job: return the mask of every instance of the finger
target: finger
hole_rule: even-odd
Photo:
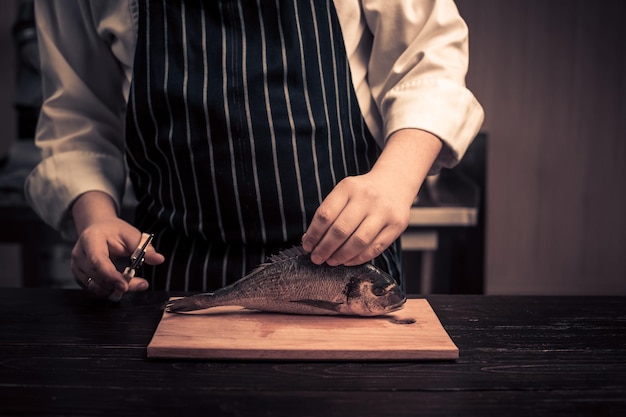
[[[71,255],[70,268],[76,282],[80,287],[86,290],[91,286],[93,278],[91,278],[90,273],[90,264],[86,261],[86,257],[80,241],[75,245],[72,251]]]
[[[129,282],[129,291],[143,291],[148,289],[149,288],[149,284],[147,280],[143,278],[139,277],[133,277]]]
[[[102,239],[82,239],[81,237],[72,252],[72,271],[77,280],[85,282],[90,278],[94,281],[97,295],[107,296],[116,288],[122,291],[126,291],[127,284],[120,273],[118,272],[110,258],[106,240]]]
[[[110,295],[111,294],[111,290],[109,286],[103,286],[94,279],[92,279],[92,280],[88,282],[87,290],[92,293],[98,296],[99,297],[106,297]]]
[[[102,277],[83,272],[76,272],[73,270],[76,282],[84,289],[100,297],[110,297],[115,291],[120,295],[127,291],[127,284],[122,286],[119,282],[110,280]]]
[[[329,194],[316,211],[310,224],[302,238],[302,245],[305,251],[309,252],[313,252],[325,235],[330,227],[338,216],[346,206],[348,202],[348,198],[346,194],[337,191],[337,188]]]
[[[91,282],[91,281],[90,277],[85,277],[84,279],[78,278],[79,277],[75,275],[74,277],[75,281],[82,289],[87,290]]]
[[[165,256],[160,253],[156,251],[152,244],[150,244],[146,249],[144,259],[145,257],[145,263],[149,264],[150,265],[158,265],[164,262],[165,260]]]
[[[326,233],[315,248],[311,254],[311,258],[314,263],[319,264],[334,259],[328,265],[339,265],[334,258],[337,252],[352,237],[354,233],[360,226],[366,217],[367,209],[364,205],[356,204],[348,204],[326,231]],[[340,262],[345,259],[345,255],[338,254],[337,260]],[[370,238],[365,238],[367,244]]]
[[[99,297],[107,297],[111,292],[110,288],[104,287],[91,277],[86,277],[83,279],[76,278],[76,280],[81,287],[85,290]]]
[[[400,235],[400,234],[391,227],[385,227],[379,234],[366,248],[355,256],[347,261],[343,262],[343,265],[348,266],[356,266],[368,262],[381,255]]]
[[[133,277],[128,283],[128,292],[132,292],[141,291],[147,290],[149,287],[149,283],[145,279],[138,277]],[[118,289],[115,289],[108,297],[110,301],[119,302],[123,296],[125,292]]]
[[[368,216],[358,225],[350,236],[348,236],[344,243],[332,253],[326,261],[329,265],[334,266],[344,264],[353,259],[358,257],[365,252],[369,254],[378,250],[382,251],[378,245],[372,246],[376,239],[380,239],[379,236],[381,232],[386,226],[383,218],[372,216]]]

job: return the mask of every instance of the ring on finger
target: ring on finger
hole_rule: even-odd
[[[91,277],[88,277],[87,281],[85,283],[85,289],[89,290],[90,285],[92,284],[93,280]]]

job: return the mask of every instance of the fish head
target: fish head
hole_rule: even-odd
[[[345,290],[346,300],[346,307],[350,314],[365,316],[373,316],[385,314],[401,309],[406,301],[406,296],[404,292],[393,277],[371,264],[366,264],[359,267],[350,278]]]

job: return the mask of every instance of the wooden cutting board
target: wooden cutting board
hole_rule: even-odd
[[[383,316],[373,317],[325,316],[307,316],[258,312],[236,307],[218,307],[193,314],[174,314],[165,312],[147,349],[147,355],[151,358],[227,359],[317,360],[453,360],[458,358],[459,352],[426,299],[409,299],[402,310]]]

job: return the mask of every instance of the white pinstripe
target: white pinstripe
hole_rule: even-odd
[[[192,171],[192,175],[194,188],[198,210],[198,229],[203,237],[203,238],[207,239],[203,229],[203,212],[200,197],[199,187],[191,141],[191,133],[189,109],[188,98],[189,61],[187,38],[187,28],[185,2],[181,2],[181,21],[183,42],[183,93],[185,112],[186,136],[190,160],[190,167]]]
[[[217,217],[217,221],[222,241],[226,241],[226,237],[223,224],[221,211],[219,203],[219,198],[218,187],[216,182],[214,154],[208,109],[207,99],[208,95],[208,68],[207,45],[206,19],[204,11],[204,3],[201,1],[201,19],[203,66],[203,84],[202,88],[203,94],[203,108],[207,139],[207,144],[209,153],[212,182],[212,187],[215,205],[215,209]]]
[[[168,138],[170,145],[170,150],[176,173],[176,177],[180,188],[183,188],[182,180],[173,147],[173,134],[174,124],[170,101],[168,98],[168,89],[167,82],[169,74],[169,51],[167,47],[168,37],[168,29],[167,20],[164,16],[164,30],[165,40],[164,63],[165,71],[164,75],[163,86],[165,97],[165,101],[167,106],[169,119],[169,129]],[[185,199],[182,199],[183,207],[183,227],[185,235],[188,235],[188,228],[186,220],[187,216],[187,207]],[[172,210],[172,213],[170,217],[170,224],[174,229],[173,220],[175,210]],[[163,8],[166,12],[166,7],[165,0],[163,0]],[[175,201],[172,194],[172,201]]]
[[[188,255],[187,262],[185,269],[184,280],[184,291],[189,291],[190,271],[191,266],[193,257],[195,252],[196,240],[197,239],[193,239],[192,244],[190,251]]]
[[[361,168],[360,168],[356,142],[357,141],[356,134],[354,128],[354,120],[352,116],[352,100],[346,100],[348,108],[350,135],[352,139],[353,147],[353,156],[356,167],[355,167],[357,172],[361,172]],[[351,83],[350,68],[348,66],[345,78],[346,97],[350,97],[352,88]],[[367,150],[367,142],[368,141],[364,140],[366,147],[365,149]]]
[[[266,111],[266,115],[270,132],[270,136],[272,151],[272,157],[274,176],[277,188],[278,208],[281,218],[281,227],[283,240],[287,240],[287,227],[285,213],[284,200],[282,190],[282,184],[278,167],[278,158],[276,146],[276,136],[275,129],[271,112],[271,102],[269,96],[269,92],[267,76],[267,48],[264,22],[261,9],[260,0],[257,0],[257,7],[259,11],[259,22],[261,29],[262,57],[263,73],[264,95]]]
[[[287,105],[288,118],[292,133],[291,137],[294,162],[298,187],[298,191],[300,207],[302,214],[302,224],[303,230],[306,230],[307,224],[305,205],[303,194],[302,178],[301,176],[297,148],[297,140],[295,132],[295,125],[293,117],[289,92],[287,85],[287,73],[288,67],[286,53],[284,31],[279,19],[279,25],[278,25],[283,65],[283,87],[285,98]],[[278,0],[276,0],[277,9],[280,10],[280,6]]]
[[[222,272],[221,283],[222,287],[226,285],[227,285],[227,270],[229,255],[230,249],[230,245],[226,246],[226,251],[223,258],[222,265]]]
[[[222,82],[225,117],[227,128],[227,133],[229,144],[232,180],[234,195],[236,202],[236,208],[241,236],[243,244],[247,244],[246,234],[244,226],[244,221],[242,213],[238,186],[237,173],[235,163],[235,156],[232,132],[230,121],[230,111],[227,96],[228,82],[226,73],[223,73]],[[223,68],[228,68],[227,56],[226,33],[224,25],[222,25],[222,62]],[[222,20],[224,19],[222,5],[219,1],[219,8]]]
[[[238,8],[241,25],[242,35],[242,50],[241,52],[243,72],[242,77],[244,89],[244,103],[246,115],[251,156],[251,160],[253,167],[253,174],[257,204],[259,218],[259,222],[261,226],[261,238],[264,243],[266,240],[266,231],[261,200],[257,163],[255,148],[255,139],[250,110],[249,95],[247,75],[247,41],[245,25],[241,3],[239,0],[238,4]]]
[[[208,286],[207,282],[208,272],[208,264],[209,262],[212,245],[209,245],[208,249],[205,254],[204,261],[202,267],[202,272],[203,270],[202,277],[203,277],[202,282],[202,292],[207,292]]]
[[[148,189],[151,185],[151,176],[146,169],[137,162],[132,152],[128,152],[128,157],[132,159],[135,164],[138,168],[140,170],[145,174],[148,179]],[[137,134],[140,139],[140,141],[143,151],[144,155],[147,155],[146,148],[143,135],[140,129],[136,129]],[[135,91],[136,90],[132,89],[132,93],[130,97],[131,104],[135,108],[136,106],[136,98]],[[137,113],[133,112],[134,121],[136,126],[138,126]],[[158,170],[158,166],[150,159],[148,159],[154,167],[155,166]],[[153,202],[151,205],[155,204]]]
[[[147,99],[149,113],[152,121],[155,133],[154,138],[154,146],[163,157],[164,160],[167,161],[165,154],[158,144],[158,126],[154,112],[151,99]],[[150,29],[151,24],[150,21],[149,3],[146,3],[147,12],[146,17],[147,22],[146,27],[146,39],[151,40]],[[163,187],[158,187],[158,194],[160,206],[158,215],[160,216],[164,210]],[[156,169],[159,174],[159,182],[163,183],[163,174],[160,166],[153,162]],[[146,49],[146,62],[150,62],[150,44]],[[146,85],[147,93],[148,97],[151,97],[151,83],[147,82]],[[146,65],[146,79],[150,80],[150,65]],[[172,175],[168,165],[169,181],[172,182]],[[153,201],[148,208],[148,210],[156,203]],[[147,154],[145,159],[152,161],[152,158],[149,158]],[[139,127],[136,131],[140,131]],[[169,198],[173,198],[171,194]]]
[[[317,156],[316,141],[316,124],[312,112],[312,107],[310,103],[309,89],[308,88],[306,65],[304,58],[304,49],[301,29],[297,2],[294,2],[294,7],[296,15],[296,22],[298,29],[298,36],[300,53],[303,58],[301,60],[301,65],[302,77],[304,88],[304,94],[309,121],[311,128],[311,148],[313,157],[313,161],[315,169],[315,180],[317,188],[318,200],[318,205],[322,203],[323,197],[321,187],[321,182],[319,174],[319,165]]]
[[[341,123],[340,101],[339,88],[337,76],[337,66],[336,64],[337,60],[334,42],[330,42],[330,46],[333,66],[333,70],[332,74],[335,90],[336,119],[340,122],[338,124],[341,150],[341,154],[344,171],[343,176],[344,177],[348,175],[348,171],[345,150],[343,127],[343,123]],[[331,39],[334,38],[334,34],[330,12],[330,7],[329,0],[327,0],[327,20]],[[317,17],[315,16],[314,5],[314,0],[311,0],[311,5],[314,15],[314,24],[317,31]],[[318,42],[318,53],[320,53],[319,58],[321,62],[321,55],[319,47],[319,40]],[[331,155],[331,162],[332,160],[332,153]],[[333,148],[329,146],[329,148]]]

